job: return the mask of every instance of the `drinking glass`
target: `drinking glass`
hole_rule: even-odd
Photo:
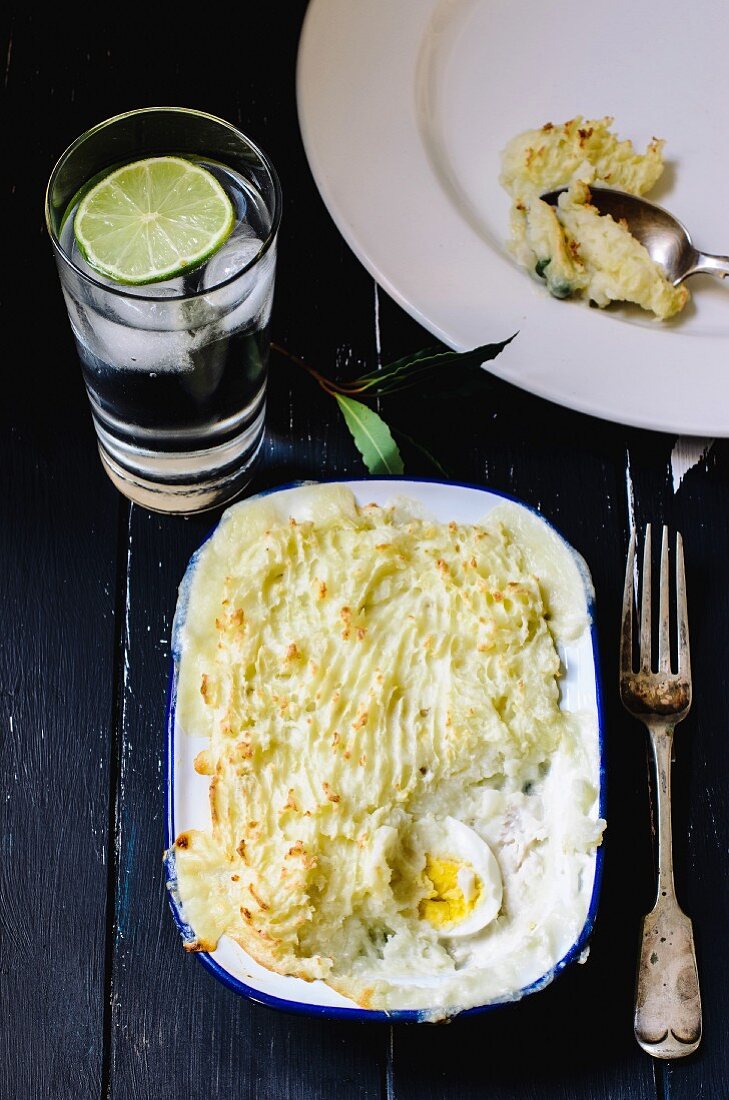
[[[113,483],[125,496],[155,511],[192,513],[222,504],[237,496],[251,480],[263,440],[270,319],[274,287],[277,235],[282,211],[279,178],[266,155],[246,136],[224,120],[190,109],[162,107],[131,111],[103,122],[83,134],[64,152],[51,174],[46,197],[46,219],[90,404],[102,462]],[[74,213],[85,191],[117,166],[163,154],[190,159],[215,175],[233,203],[237,224],[227,241],[198,269],[167,281],[131,286],[115,283],[94,271],[81,256],[73,232]]]

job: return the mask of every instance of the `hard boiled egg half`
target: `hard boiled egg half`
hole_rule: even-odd
[[[481,930],[495,919],[501,908],[503,893],[502,876],[496,857],[486,842],[466,824],[450,816],[440,820],[423,818],[416,828],[416,842],[426,858],[423,876],[426,893],[419,903],[418,915],[443,936],[460,937],[469,936]]]

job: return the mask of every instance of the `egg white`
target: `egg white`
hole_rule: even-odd
[[[436,929],[440,935],[451,937],[463,937],[472,935],[491,923],[498,914],[502,904],[503,892],[502,876],[497,859],[488,844],[469,826],[449,815],[443,820],[423,819],[416,827],[417,840],[424,853],[467,865],[470,875],[464,866],[458,873],[458,884],[468,904],[476,894],[477,899],[464,918],[452,924]]]

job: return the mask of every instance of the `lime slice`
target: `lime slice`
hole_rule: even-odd
[[[235,221],[234,209],[222,186],[208,170],[182,158],[167,156],[138,161],[113,171],[90,189],[80,202],[74,221],[74,234],[83,258],[99,273],[121,284],[136,285],[152,283],[178,275],[198,266],[220,247],[232,231]]]

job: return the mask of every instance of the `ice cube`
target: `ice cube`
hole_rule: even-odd
[[[136,285],[127,289],[131,296],[150,297],[168,297],[181,296],[186,293],[185,279],[181,276],[171,279],[148,284]]]
[[[222,247],[209,261],[203,270],[202,287],[206,291],[205,300],[220,319],[238,305],[255,287],[259,278],[260,265],[256,264],[250,271],[240,275],[227,285],[221,286],[228,279],[236,275],[254,259],[262,247],[262,241],[257,238],[249,225],[241,223]]]
[[[127,287],[113,281],[98,273],[87,264],[74,242],[71,252],[71,258],[75,266],[95,281],[91,283],[74,276],[67,276],[65,280],[76,297],[96,315],[136,328],[153,332],[189,329],[199,324],[208,322],[213,319],[213,312],[207,306],[199,307],[194,311],[194,324],[189,315],[188,303],[184,300],[167,302],[159,299],[181,299],[188,289],[185,279],[181,277],[143,285]]]
[[[218,294],[227,293],[230,300],[226,304],[228,308],[220,322],[221,330],[230,335],[244,329],[261,330],[269,321],[273,298],[275,267],[275,253],[271,249],[254,271],[242,279],[248,280],[247,285],[241,287],[241,279],[222,291],[217,291],[209,296],[211,302],[218,302]],[[237,288],[237,294],[230,293]]]
[[[194,365],[192,356],[196,340],[186,331],[151,331],[135,327],[104,316],[93,310],[84,310],[75,303],[69,303],[69,314],[77,341],[90,351],[94,358],[109,367],[124,370],[131,370],[152,373],[192,371]]]
[[[227,340],[214,339],[202,347],[195,340],[190,355],[190,368],[181,377],[180,382],[184,389],[197,401],[206,401],[216,392],[224,373],[227,359]]]
[[[123,295],[106,296],[106,312],[117,321],[134,327],[154,332],[161,331],[170,331],[193,328],[188,301],[179,298],[185,291],[183,278],[178,278],[165,283],[151,284],[130,288],[130,292]],[[171,298],[176,300],[159,302],[159,298]],[[203,311],[198,310],[195,314],[196,319]],[[200,322],[205,319],[200,315]]]
[[[224,244],[212,257],[205,266],[203,274],[203,289],[211,289],[230,278],[250,263],[261,249],[263,242],[257,237],[249,224],[242,222],[236,228]]]

